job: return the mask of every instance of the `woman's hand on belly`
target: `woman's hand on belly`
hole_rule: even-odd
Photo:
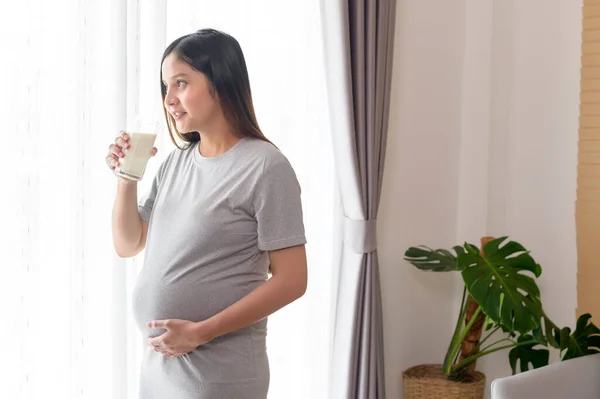
[[[156,337],[147,339],[148,344],[153,347],[155,351],[160,353],[167,357],[178,357],[190,352],[198,347],[211,341],[214,337],[210,335],[208,330],[203,327],[203,323],[177,319],[170,319],[166,320],[159,320],[147,322],[149,328],[163,329],[167,330],[163,334]]]

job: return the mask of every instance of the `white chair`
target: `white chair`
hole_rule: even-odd
[[[594,354],[559,362],[537,369],[507,377],[495,379],[491,386],[491,399],[600,399],[600,354]]]

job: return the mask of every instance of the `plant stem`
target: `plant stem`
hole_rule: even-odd
[[[457,356],[452,356],[452,351],[453,345],[457,338],[461,330],[461,326],[465,317],[466,311],[466,305],[467,301],[465,300],[467,292],[466,287],[464,285],[461,303],[461,307],[459,315],[452,338],[449,344],[445,357],[443,366],[444,370],[450,369],[452,364],[456,361],[456,357]],[[459,353],[456,351],[456,355]]]
[[[485,351],[494,346],[504,341],[508,341],[514,344],[516,342],[509,338],[505,338],[500,340],[499,340],[491,344],[490,344],[482,349],[481,351]]]
[[[534,340],[525,341],[518,343],[514,343],[510,345],[506,345],[496,348],[481,352],[478,353],[469,357],[455,367],[459,368],[464,367],[469,364],[476,360],[480,357],[505,349],[509,348],[522,346],[525,345],[538,343]]]
[[[475,349],[476,352],[480,351],[482,349],[480,349],[484,342],[492,336],[497,330],[501,328],[500,324],[499,326],[498,324],[496,327],[492,329],[490,333],[483,338],[479,343]]]
[[[463,340],[477,319],[478,315],[480,314],[482,310],[481,306],[479,306],[475,312],[469,322],[466,326],[462,331],[460,335],[456,340],[453,338],[451,350],[450,352],[451,354],[450,358],[453,358],[460,348]],[[444,374],[449,375],[452,368],[452,364],[444,364]]]

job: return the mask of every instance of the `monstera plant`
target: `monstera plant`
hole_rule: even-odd
[[[549,360],[549,349],[559,350],[561,359],[565,360],[598,352],[600,347],[600,330],[590,321],[591,315],[580,315],[573,333],[569,327],[559,328],[544,311],[540,291],[536,281],[542,272],[542,268],[522,245],[505,237],[496,238],[485,237],[481,239],[482,249],[466,242],[463,246],[455,246],[452,250],[428,248],[424,246],[410,247],[405,253],[405,259],[420,270],[436,272],[459,272],[464,282],[463,296],[459,316],[442,365],[443,372],[449,379],[461,381],[475,369],[477,359],[500,350],[509,350],[508,356],[513,373],[547,365]]]

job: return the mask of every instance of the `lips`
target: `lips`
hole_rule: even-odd
[[[171,114],[175,120],[179,120],[185,116],[187,114],[184,112],[172,112]]]

